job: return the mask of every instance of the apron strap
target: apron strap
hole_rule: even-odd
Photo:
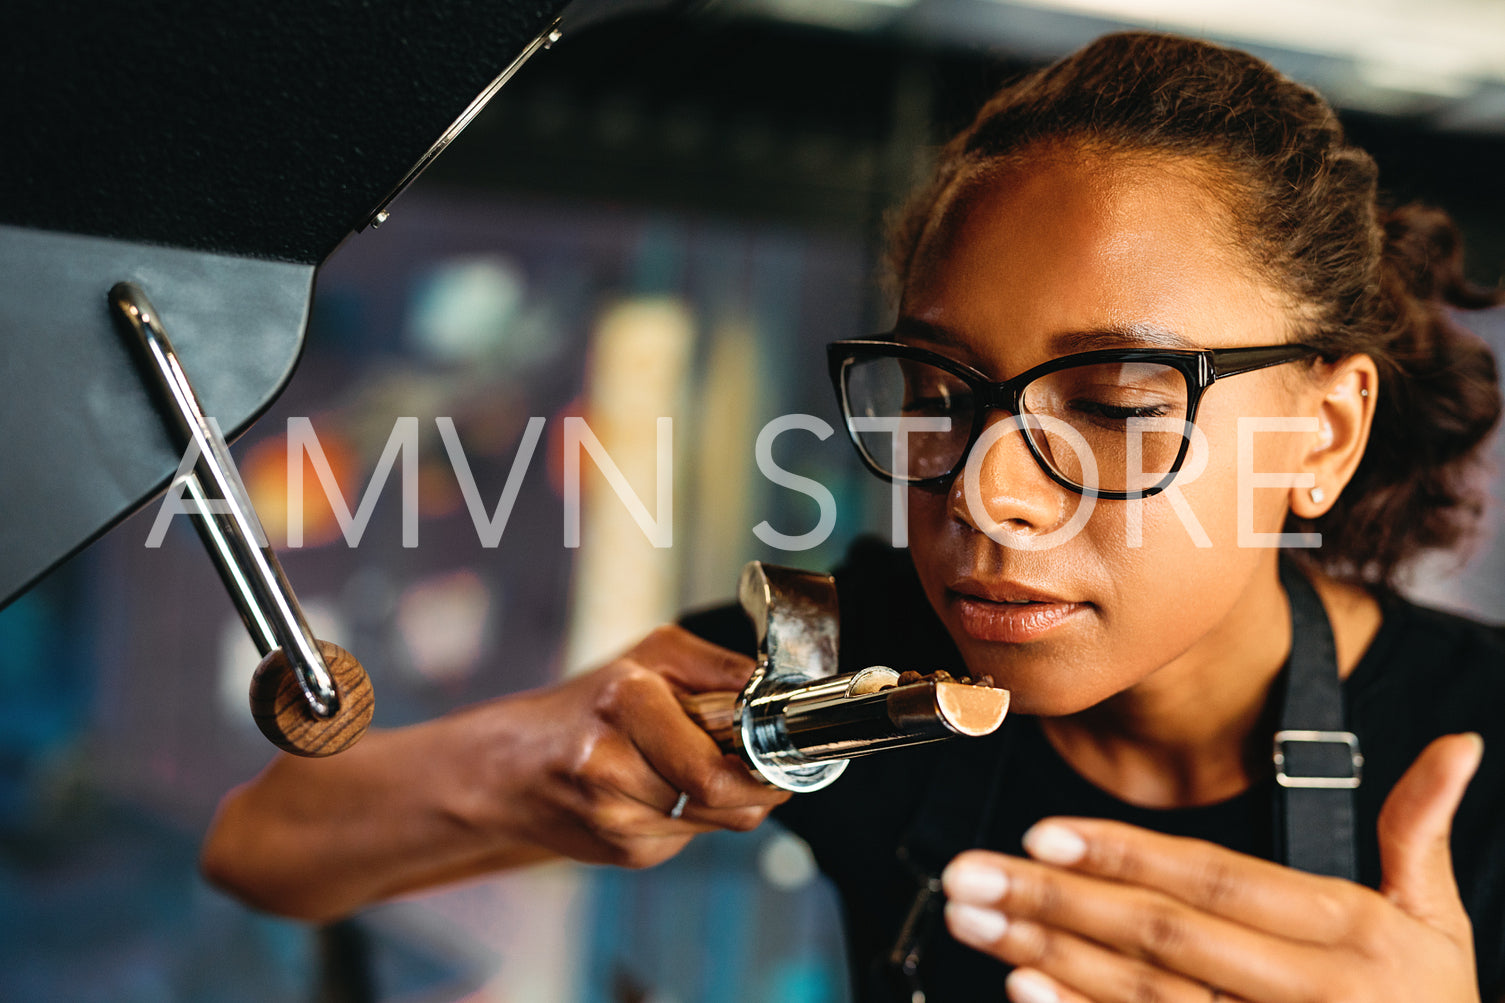
[[[1317,874],[1357,880],[1354,790],[1360,785],[1363,760],[1356,735],[1347,729],[1331,625],[1313,586],[1292,562],[1282,559],[1279,577],[1288,597],[1292,627],[1292,648],[1284,673],[1277,730],[1273,738],[1273,760],[1276,781],[1275,842],[1277,857],[1290,867]]]

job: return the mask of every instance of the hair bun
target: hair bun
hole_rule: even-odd
[[[1503,292],[1474,285],[1463,274],[1463,239],[1455,223],[1440,209],[1414,204],[1385,211],[1381,220],[1384,237],[1379,290],[1389,322],[1386,340],[1392,372],[1381,375],[1392,406],[1387,408],[1382,394],[1380,419],[1393,418],[1382,431],[1410,444],[1424,467],[1451,461],[1470,452],[1499,420],[1501,404],[1495,360],[1487,344],[1458,322],[1454,309],[1476,309],[1499,304]]]
[[[1350,574],[1372,580],[1388,580],[1403,562],[1420,550],[1455,548],[1475,531],[1486,493],[1474,457],[1501,415],[1501,396],[1495,360],[1487,344],[1460,324],[1453,310],[1484,308],[1501,302],[1502,293],[1472,284],[1463,274],[1463,239],[1456,225],[1443,210],[1415,204],[1384,211],[1380,217],[1383,239],[1379,282],[1380,314],[1388,323],[1376,361],[1382,363],[1379,399],[1368,448],[1341,505],[1315,524],[1352,563]]]
[[[1422,301],[1434,301],[1465,309],[1479,309],[1499,304],[1502,292],[1472,283],[1464,276],[1462,235],[1453,220],[1442,210],[1418,202],[1382,211],[1380,220],[1384,236],[1382,267],[1400,280],[1411,296]]]

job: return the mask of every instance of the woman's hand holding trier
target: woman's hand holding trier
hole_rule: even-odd
[[[496,797],[508,799],[505,824],[527,842],[582,861],[641,867],[656,864],[676,854],[694,835],[718,828],[745,830],[756,827],[788,794],[759,783],[735,757],[724,755],[706,732],[689,718],[678,703],[677,694],[740,689],[752,671],[752,660],[712,645],[673,625],[656,629],[629,652],[600,669],[558,686],[513,698],[495,721],[494,739],[485,753],[495,774]],[[669,817],[682,792],[689,798],[679,818]]]
[[[751,829],[788,795],[763,785],[734,757],[727,757],[679,705],[677,694],[742,688],[753,662],[695,637],[678,627],[662,627],[617,660],[562,684],[501,698],[411,727],[371,731],[351,749],[322,761],[280,756],[260,776],[227,795],[204,843],[203,868],[212,881],[262,909],[306,919],[329,920],[395,895],[557,856],[636,867],[653,865],[677,853],[695,834],[716,828]],[[670,816],[682,793],[688,796],[679,818]]]

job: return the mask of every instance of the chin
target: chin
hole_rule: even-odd
[[[998,657],[978,657],[964,644],[962,648],[964,661],[972,675],[986,674],[993,677],[995,684],[1010,691],[1010,713],[1044,717],[1068,716],[1087,709],[1108,698],[1118,691],[1111,682],[1091,675],[1084,677],[1079,669],[1074,670],[1072,660],[1066,657],[1002,664]]]
[[[1018,690],[1010,688],[1009,712],[1013,714],[1041,717],[1062,717],[1077,714],[1101,701],[1084,699],[1079,693],[1064,693],[1047,688]]]

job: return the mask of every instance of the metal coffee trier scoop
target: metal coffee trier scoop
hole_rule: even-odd
[[[741,693],[715,692],[683,696],[680,703],[726,752],[738,754],[752,771],[773,786],[798,793],[819,790],[836,780],[854,757],[961,736],[985,736],[1000,727],[1009,706],[1010,692],[987,685],[951,679],[943,673],[900,685],[900,672],[883,665],[838,676],[838,606],[832,577],[753,561],[743,569],[738,598],[757,631],[758,659],[752,675]]]

